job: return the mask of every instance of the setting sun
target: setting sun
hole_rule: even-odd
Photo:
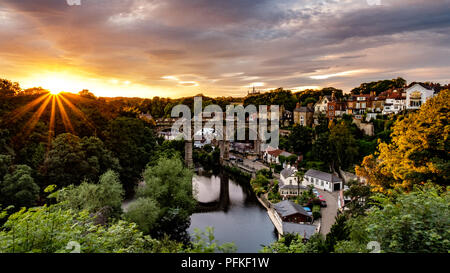
[[[50,90],[50,94],[54,95],[58,95],[62,92],[59,90]]]

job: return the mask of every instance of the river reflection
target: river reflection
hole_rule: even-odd
[[[208,226],[214,227],[216,239],[221,243],[232,242],[236,244],[238,252],[250,253],[259,251],[263,245],[267,245],[276,240],[276,235],[274,227],[270,220],[264,207],[261,206],[248,188],[235,182],[226,175],[218,176],[202,176],[198,175],[193,178],[193,185],[196,192],[196,197],[199,202],[205,205],[201,213],[194,213],[191,217],[191,224],[188,231],[192,235],[195,227],[203,230]]]

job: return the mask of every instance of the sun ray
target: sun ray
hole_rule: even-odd
[[[59,110],[60,110],[60,114],[63,121],[64,126],[66,130],[66,131],[70,131],[73,134],[75,134],[75,131],[69,119],[63,104],[62,103],[60,99],[60,96],[55,96]]]
[[[12,113],[10,118],[9,118],[7,122],[15,121],[24,115],[24,114],[32,109],[41,102],[45,99],[50,96],[50,94],[46,94],[39,97],[27,104],[21,107]]]
[[[92,123],[81,110],[80,110],[72,103],[67,99],[65,98],[63,94],[60,94],[59,96],[67,105],[70,109],[74,111],[74,113],[83,119],[91,129],[96,130],[96,128]]]
[[[49,130],[48,139],[48,144],[47,151],[50,149],[52,140],[55,133],[54,131],[55,129],[55,124],[56,100],[56,96],[52,96],[52,102],[50,120]]]
[[[41,105],[38,109],[33,115],[27,123],[25,124],[24,129],[24,136],[27,137],[32,131],[35,127],[41,116],[48,105],[50,101],[51,97],[49,96]]]

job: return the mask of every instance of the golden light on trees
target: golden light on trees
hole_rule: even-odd
[[[448,122],[450,103],[450,90],[441,90],[438,95],[430,99],[421,107],[419,111],[410,113],[403,118],[396,121],[393,127],[393,131],[391,135],[392,139],[391,143],[380,143],[378,147],[377,158],[372,155],[365,157],[362,164],[356,168],[356,174],[365,177],[369,183],[373,186],[376,191],[391,193],[393,189],[411,190],[414,185],[431,181],[438,184],[446,185],[450,178],[448,172],[448,155],[449,157],[448,144],[450,129]]]
[[[15,123],[28,113],[32,112],[33,113],[30,119],[25,124],[22,129],[22,137],[27,138],[32,132],[43,115],[45,111],[50,111],[50,115],[48,129],[48,150],[51,146],[51,143],[55,135],[55,126],[57,118],[56,112],[59,110],[59,116],[64,126],[65,131],[75,134],[75,130],[66,109],[66,106],[76,115],[82,119],[91,129],[95,130],[95,127],[85,114],[74,105],[69,99],[65,97],[64,93],[52,91],[47,93],[43,94],[27,104],[15,110],[6,121],[8,123]]]

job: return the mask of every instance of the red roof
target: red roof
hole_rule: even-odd
[[[266,152],[272,156],[277,157],[284,151],[282,150],[277,149],[277,150],[270,151]]]

